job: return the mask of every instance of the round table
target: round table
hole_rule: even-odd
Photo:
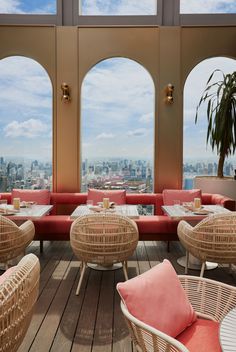
[[[235,352],[236,350],[236,308],[235,308],[230,311],[229,312],[222,321],[220,325],[220,342],[222,349],[223,352]]]

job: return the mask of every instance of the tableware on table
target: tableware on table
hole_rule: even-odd
[[[7,207],[7,200],[5,199],[0,199],[0,208],[2,213],[6,213]]]
[[[180,200],[174,200],[173,202],[174,206],[178,207],[178,205],[179,207],[181,203]]]
[[[110,205],[110,203],[109,198],[103,198],[103,208],[108,209],[109,209]]]
[[[13,208],[16,210],[20,210],[20,198],[13,198]]]
[[[86,204],[89,208],[93,206],[93,200],[88,200],[87,199]]]
[[[194,198],[194,209],[196,210],[201,209],[201,199],[199,198]]]

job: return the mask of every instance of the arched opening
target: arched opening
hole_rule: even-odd
[[[136,62],[126,58],[111,58],[100,62],[89,71],[84,79],[82,87],[81,114],[82,163],[81,167],[82,173],[81,191],[85,192],[89,188],[112,189],[125,189],[129,192],[153,192],[154,131],[154,112],[155,92],[153,80],[145,68]]]
[[[1,92],[0,109],[0,192],[10,191],[13,188],[40,189],[51,189],[52,183],[52,84],[46,71],[39,63],[32,59],[19,56],[14,56],[5,58],[0,61],[0,88]]]
[[[214,58],[206,59],[193,68],[186,80],[184,88],[184,120],[183,143],[183,186],[185,189],[189,189],[193,188],[193,180],[196,175],[217,175],[217,162],[218,158],[215,150],[213,153],[211,146],[206,144],[207,132],[207,104],[202,104],[199,114],[198,120],[196,124],[195,123],[196,108],[197,106],[211,74],[214,70],[218,69],[226,74],[236,71],[236,60],[224,57],[216,57]],[[232,176],[235,166],[235,158],[229,157],[224,164],[224,172],[225,176]],[[214,81],[212,83],[216,82],[222,78],[220,71],[219,74],[214,75]]]

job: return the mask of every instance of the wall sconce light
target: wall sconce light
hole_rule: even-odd
[[[166,87],[165,90],[166,95],[165,100],[166,103],[168,104],[172,104],[173,102],[173,95],[174,87],[173,85],[169,83]]]
[[[70,95],[70,91],[69,87],[67,83],[62,83],[61,87],[62,91],[62,95],[61,100],[66,103],[68,103],[71,99]]]

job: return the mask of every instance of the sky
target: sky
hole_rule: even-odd
[[[153,158],[154,108],[154,85],[150,74],[139,64],[134,61],[123,58],[112,58],[99,63],[88,72],[83,83],[82,92],[82,139],[83,153],[82,158],[101,157],[118,157]]]
[[[207,59],[198,64],[190,73],[185,83],[184,92],[184,150],[183,152],[184,158],[199,158],[203,155],[206,157],[211,157],[216,154],[212,152],[211,147],[206,145],[207,118],[206,113],[206,104],[201,107],[197,124],[195,124],[195,118],[196,108],[199,102],[201,96],[205,88],[207,81],[211,74],[215,69],[219,69],[225,73],[231,73],[236,70],[236,60],[228,58],[223,57],[219,58],[213,58]],[[215,75],[215,79],[222,79],[222,75]]]
[[[80,7],[83,15],[155,15],[158,9],[157,8],[156,0],[81,0]],[[23,14],[31,13],[32,14],[56,14],[56,0],[0,0],[0,13]],[[180,0],[180,12],[183,13],[236,13],[236,0]]]
[[[81,0],[81,11],[82,15],[156,15],[157,9],[156,0]]]
[[[5,14],[55,14],[56,12],[56,0],[0,0],[0,13]]]
[[[82,134],[83,158],[90,158],[96,155],[100,157],[121,157],[153,159],[154,138],[154,87],[152,79],[147,71],[139,64],[131,60],[119,58],[115,58],[98,63],[86,76],[82,88]],[[50,80],[45,70],[37,63],[31,59],[20,57],[11,57],[0,60],[0,86],[2,98],[0,102],[0,151],[6,156],[25,155],[30,158],[38,158],[51,159],[52,151],[52,89]],[[213,58],[200,63],[190,74],[186,82],[184,94],[184,158],[198,158],[204,155],[211,157],[212,153],[210,147],[206,148],[206,115],[203,107],[197,125],[194,124],[195,110],[201,94],[209,76],[214,69],[219,68],[227,73],[236,70],[236,61],[224,58]],[[93,9],[93,14],[125,14],[151,14],[155,9],[155,0],[83,0],[82,9],[86,15]],[[0,0],[0,13],[54,13],[56,0]],[[203,9],[208,12],[216,12],[220,7],[223,12],[236,12],[236,1],[202,0],[181,0],[181,11],[199,12]]]
[[[50,79],[43,67],[35,61],[31,59],[23,57],[11,57],[0,60],[0,89],[1,93],[0,108],[0,156],[5,156],[12,157],[16,156],[20,157],[24,155],[24,157],[51,160],[52,156],[52,144],[51,140],[52,130],[52,88]]]
[[[180,13],[190,13],[200,13],[236,13],[236,1],[234,0],[180,0]]]

